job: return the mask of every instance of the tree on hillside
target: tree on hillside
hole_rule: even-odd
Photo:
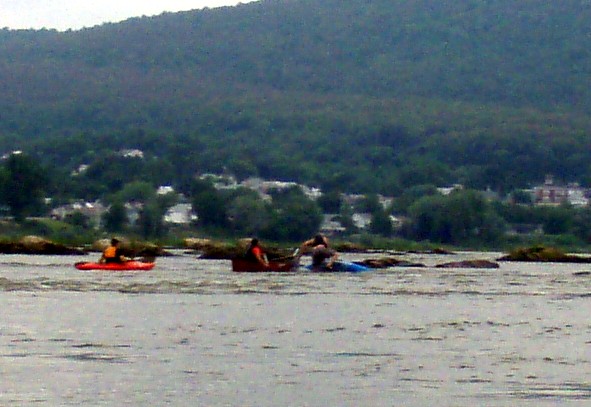
[[[126,210],[124,204],[120,202],[114,202],[110,207],[108,211],[103,215],[102,219],[104,228],[109,232],[119,232],[124,231],[129,221],[128,220]]]
[[[526,188],[549,172],[569,182],[591,184],[591,150],[589,146],[591,99],[591,39],[588,28],[591,12],[587,1],[396,1],[327,0],[318,2],[302,1],[260,1],[236,8],[168,14],[67,33],[27,30],[0,30],[0,78],[15,78],[3,81],[0,96],[0,152],[24,144],[49,166],[64,168],[62,177],[86,163],[90,167],[69,185],[61,185],[63,198],[97,199],[116,192],[133,180],[184,185],[195,173],[230,170],[240,179],[249,176],[288,179],[346,192],[397,195],[412,185],[461,183],[470,188],[508,192],[516,188]],[[146,159],[121,158],[111,153],[124,148],[137,148],[146,152]]]
[[[374,211],[371,215],[371,222],[369,227],[370,233],[376,234],[387,237],[391,236],[393,232],[393,225],[389,215],[386,210],[381,209]]]
[[[571,206],[567,204],[563,204],[557,207],[551,207],[543,208],[542,221],[544,232],[548,234],[562,234],[567,233],[571,230],[575,216],[575,212]]]
[[[46,175],[46,171],[39,166],[32,158],[24,154],[13,153],[4,161],[1,171],[0,177],[2,197],[2,202],[9,207],[11,213],[17,221],[22,221],[26,216],[41,206],[41,200],[47,184],[49,180]]]
[[[159,237],[163,235],[165,231],[163,220],[165,210],[158,203],[155,199],[144,204],[139,214],[139,217],[137,222],[137,226],[141,235],[145,240],[153,237]]]
[[[475,242],[495,242],[502,235],[504,226],[503,222],[482,195],[474,191],[459,191],[447,196],[427,196],[419,200],[409,208],[408,212],[412,223],[412,237],[419,240],[427,240],[444,243],[457,244]]]
[[[65,218],[65,222],[78,228],[82,230],[90,229],[91,225],[91,221],[89,217],[84,214],[80,211],[76,211],[71,214]]]
[[[393,205],[393,209],[395,213],[406,214],[409,207],[415,202],[420,199],[426,196],[440,195],[435,186],[433,185],[417,185],[407,189],[401,194],[394,199]]]
[[[151,200],[155,198],[156,194],[156,190],[150,183],[143,181],[134,181],[123,186],[121,190],[116,194],[116,200],[123,202],[135,201],[136,202],[146,202]]]
[[[531,194],[530,193],[523,190],[514,190],[510,195],[511,201],[515,204],[530,205],[533,203],[533,199]]]
[[[346,233],[350,234],[357,233],[358,229],[355,224],[353,218],[354,211],[350,204],[343,201],[340,208],[338,217],[337,219],[340,223],[345,229]]]
[[[228,216],[233,229],[237,232],[246,235],[258,235],[269,226],[272,217],[271,208],[260,198],[255,194],[245,194],[237,197],[230,202],[228,206]]]
[[[134,181],[145,180],[147,176],[146,164],[145,160],[139,157],[124,157],[111,151],[110,155],[102,156],[90,165],[80,177],[83,182],[90,182],[101,186],[103,191],[107,193],[117,193],[127,184],[133,183]]]
[[[382,204],[380,203],[379,196],[374,193],[365,195],[363,199],[358,203],[357,207],[357,211],[362,212],[372,213],[383,210]]]
[[[331,191],[324,193],[318,198],[317,202],[325,213],[337,213],[340,211],[343,201],[341,192],[336,191]]]
[[[576,209],[573,219],[573,226],[572,231],[574,235],[578,237],[586,243],[591,243],[591,208],[585,207],[586,208]]]
[[[227,203],[221,192],[217,191],[212,182],[208,180],[194,180],[191,185],[191,200],[193,208],[198,217],[198,222],[204,226],[211,226],[222,227],[227,224]]]
[[[272,206],[273,210],[273,219],[267,230],[264,232],[264,236],[281,241],[298,241],[303,240],[316,233],[317,233],[322,221],[322,213],[320,208],[316,202],[307,197],[299,187],[295,187],[287,190],[272,192],[273,200]]]

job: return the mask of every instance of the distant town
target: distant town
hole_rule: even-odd
[[[576,183],[571,183],[564,185],[556,183],[552,176],[547,176],[543,184],[521,191],[528,197],[530,206],[556,206],[567,204],[576,207],[584,207],[588,205],[591,197],[591,190],[582,187]],[[225,190],[245,188],[255,191],[263,200],[272,201],[270,191],[282,190],[296,187],[300,188],[309,199],[316,200],[322,196],[322,191],[318,188],[311,187],[293,182],[289,182],[274,180],[266,180],[259,178],[249,178],[239,182],[232,175],[203,174],[198,178],[211,181],[217,190]],[[75,213],[80,213],[87,217],[94,225],[100,226],[103,215],[110,209],[100,201],[90,202],[78,201],[69,204],[60,206],[51,210],[51,218],[59,220],[63,220]],[[199,219],[199,214],[194,211],[192,205],[188,199],[180,194],[178,201],[166,211],[163,219],[164,223],[171,225],[189,225]],[[345,227],[338,221],[339,215],[335,214],[325,213],[320,231],[328,235],[339,235],[345,231]],[[131,226],[139,219],[143,204],[139,202],[126,202],[125,207],[128,221]],[[352,214],[352,219],[356,228],[361,231],[367,230],[371,223],[371,213],[360,212]],[[343,193],[342,200],[353,208],[364,199],[365,195]],[[462,184],[436,188],[442,196],[446,196],[456,191],[465,189]],[[378,195],[379,202],[385,210],[390,207],[395,198]],[[160,186],[157,190],[157,195],[177,194],[172,186]],[[389,214],[394,230],[402,226],[405,219]],[[492,191],[480,191],[488,200],[493,201],[502,199]],[[127,156],[141,157],[141,150],[126,150]],[[508,202],[512,202],[513,196],[505,197]],[[86,170],[82,165],[77,171]]]

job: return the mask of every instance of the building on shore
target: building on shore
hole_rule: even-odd
[[[541,205],[556,206],[567,203],[578,207],[587,206],[589,203],[589,199],[587,196],[587,191],[577,183],[570,183],[566,185],[554,183],[555,182],[552,176],[546,176],[545,183],[533,189],[534,199],[534,203],[537,205]]]

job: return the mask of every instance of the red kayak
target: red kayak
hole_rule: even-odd
[[[127,262],[119,263],[107,263],[85,262],[79,262],[74,265],[78,270],[95,270],[118,271],[144,271],[151,270],[155,266],[155,262],[145,262],[132,260]]]
[[[233,258],[232,261],[232,271],[237,272],[287,272],[294,271],[296,267],[292,262],[281,263],[279,262],[270,261],[268,266],[266,267],[257,262],[250,261],[242,258]]]

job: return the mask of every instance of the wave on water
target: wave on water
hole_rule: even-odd
[[[563,288],[558,292],[548,291],[533,287],[522,287],[516,290],[507,286],[491,287],[487,289],[472,289],[464,287],[452,287],[412,286],[407,288],[367,286],[361,283],[340,286],[326,285],[326,280],[314,280],[312,275],[289,281],[275,281],[274,275],[264,279],[249,280],[244,278],[234,279],[230,277],[219,279],[163,279],[159,280],[147,279],[136,280],[133,274],[119,274],[115,276],[78,279],[39,277],[29,279],[0,277],[0,292],[57,292],[114,292],[128,294],[220,294],[253,295],[265,294],[294,296],[319,294],[326,295],[351,295],[366,296],[443,298],[452,296],[485,297],[510,297],[514,296],[529,297],[549,296],[558,299],[571,299],[591,296],[588,292],[581,292],[574,287],[567,290]]]
[[[0,291],[60,291],[83,292],[113,292],[143,294],[188,293],[195,294],[209,294],[214,288],[217,291],[234,291],[242,289],[239,284],[197,281],[199,282],[175,281],[166,281],[148,282],[104,281],[96,280],[92,281],[78,280],[54,280],[43,278],[24,280],[11,280],[6,278],[0,277]]]
[[[591,400],[591,385],[588,383],[564,383],[559,385],[548,384],[536,385],[513,392],[513,396],[521,399],[532,400],[538,400],[542,399],[549,400]]]

